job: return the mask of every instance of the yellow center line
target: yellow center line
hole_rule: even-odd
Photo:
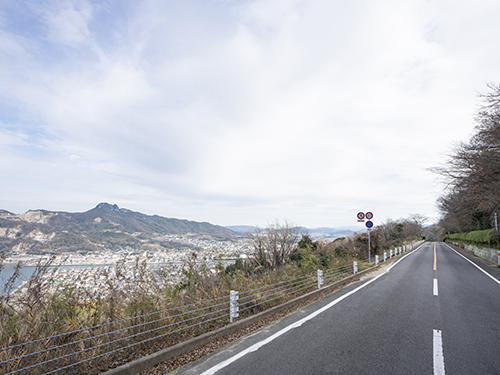
[[[434,243],[434,269],[433,267],[434,271],[437,269],[437,264],[436,249],[436,243]]]

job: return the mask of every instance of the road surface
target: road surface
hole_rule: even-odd
[[[444,243],[426,243],[400,260],[386,272],[354,284],[289,316],[283,320],[178,371],[177,375],[200,374],[234,375],[241,374],[429,374],[500,374],[500,269],[486,266],[481,262],[473,263]]]

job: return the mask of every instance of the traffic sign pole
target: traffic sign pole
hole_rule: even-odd
[[[371,244],[370,235],[371,229],[368,229],[368,243],[369,259],[369,265],[371,262]]]
[[[369,259],[369,263],[371,263],[371,242],[370,233],[371,229],[373,226],[373,222],[369,220],[365,224],[368,229],[368,243]],[[367,219],[369,216],[370,220],[373,216],[373,214],[369,212],[366,215]]]
[[[371,243],[370,232],[373,226],[373,222],[370,220],[374,217],[372,212],[367,212],[366,214],[362,212],[358,212],[357,216],[358,220],[358,222],[364,222],[365,217],[368,221],[365,224],[367,228],[368,234],[368,245],[369,259],[369,263],[371,263]]]

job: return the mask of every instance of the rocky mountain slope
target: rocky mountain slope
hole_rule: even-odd
[[[237,236],[235,232],[223,227],[204,222],[203,223],[162,217],[157,215],[147,215],[106,203],[100,203],[94,209],[81,213],[55,212],[43,210],[31,210],[23,214],[17,215],[5,210],[0,210],[0,252],[13,250],[34,253],[72,251],[94,251],[105,248],[117,248],[129,246],[136,248],[143,248],[154,244],[161,245],[161,236],[169,234],[189,234],[208,235],[217,239],[230,239]]]

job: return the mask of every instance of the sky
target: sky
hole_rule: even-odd
[[[351,0],[347,1],[317,0],[118,0],[100,1],[78,0],[1,0],[0,15],[0,208],[19,214],[31,209],[84,212],[103,201],[143,213],[227,225],[266,225],[279,221],[314,228],[358,225],[356,213],[372,211],[374,225],[420,213],[434,223],[439,217],[436,201],[445,186],[429,169],[444,164],[455,143],[468,140],[474,131],[474,114],[488,83],[500,83],[500,50],[498,46],[500,3],[496,0]]]

